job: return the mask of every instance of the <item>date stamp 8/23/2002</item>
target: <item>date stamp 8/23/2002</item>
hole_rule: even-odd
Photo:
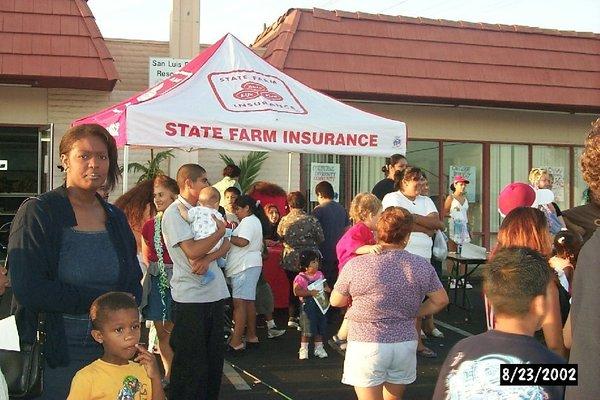
[[[576,386],[578,383],[578,364],[500,364],[500,386],[527,386],[531,385],[548,386]]]

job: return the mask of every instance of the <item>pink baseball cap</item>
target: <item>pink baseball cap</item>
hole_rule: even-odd
[[[519,207],[536,207],[540,205],[548,204],[554,201],[554,193],[548,189],[540,189],[536,190],[528,184],[519,182],[514,182],[505,186],[500,193],[498,197],[498,210],[503,217],[507,215],[512,210]]]
[[[458,175],[454,177],[453,184],[459,183],[460,182],[468,184],[471,182],[462,176],[460,175]]]

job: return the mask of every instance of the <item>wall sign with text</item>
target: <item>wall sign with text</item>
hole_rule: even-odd
[[[333,186],[334,194],[334,200],[339,202],[340,180],[340,164],[334,163],[316,163],[311,163],[310,186],[310,201],[317,201],[315,190],[317,184],[323,181],[328,181]]]

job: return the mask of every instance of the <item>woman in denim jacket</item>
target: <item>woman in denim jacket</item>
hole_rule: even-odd
[[[61,141],[59,149],[62,166],[66,173],[65,182],[61,187],[25,201],[18,211],[11,226],[8,249],[9,272],[14,295],[18,303],[17,320],[21,341],[30,343],[34,340],[39,316],[43,317],[45,336],[44,354],[45,358],[44,392],[41,399],[66,398],[74,372],[100,357],[102,348],[90,337],[91,325],[88,316],[89,308],[94,299],[108,291],[123,291],[133,294],[139,300],[141,296],[141,271],[136,258],[136,243],[123,213],[103,200],[96,192],[103,185],[113,189],[120,174],[117,163],[117,150],[114,138],[102,126],[90,124],[73,127],[66,132]]]

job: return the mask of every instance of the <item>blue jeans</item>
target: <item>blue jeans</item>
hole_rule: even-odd
[[[44,370],[43,395],[37,399],[50,400],[61,400],[66,399],[70,389],[71,382],[76,372],[102,356],[103,352],[102,346],[93,339],[91,335],[91,322],[86,315],[81,315],[73,316],[64,314],[63,318],[70,362],[67,366],[52,368],[45,364]]]
[[[302,335],[309,336],[325,336],[327,328],[327,317],[323,314],[315,301],[312,297],[310,297],[305,299],[302,305],[303,312],[305,313],[308,318],[310,325],[310,331],[308,335],[303,330]]]

